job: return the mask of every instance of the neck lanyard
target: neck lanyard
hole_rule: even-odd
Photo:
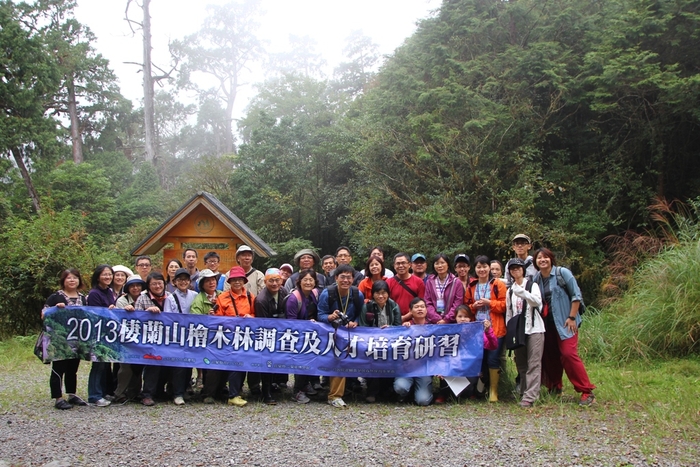
[[[345,306],[343,306],[342,299],[342,298],[339,293],[338,295],[338,299],[340,303],[342,313],[347,315],[346,311],[348,307],[351,294],[351,291],[349,291],[345,302]]]
[[[449,275],[445,277],[445,280],[441,283],[438,275],[435,276],[436,289],[438,294],[438,298],[444,298],[444,293],[447,286]]]

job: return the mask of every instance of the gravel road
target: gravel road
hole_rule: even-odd
[[[522,409],[512,400],[491,404],[480,401],[470,401],[439,406],[419,407],[407,404],[371,404],[346,399],[348,409],[334,409],[320,399],[303,406],[292,401],[288,391],[276,407],[253,402],[242,408],[194,403],[179,407],[166,401],[151,408],[132,403],[107,407],[77,407],[67,411],[56,410],[48,399],[47,371],[31,371],[25,379],[0,374],[0,395],[3,411],[0,416],[0,466],[225,466],[242,465],[265,466],[357,466],[370,465],[405,466],[465,466],[674,465],[700,465],[700,440],[679,432],[669,432],[664,439],[647,434],[643,416],[625,415],[613,405],[600,400],[591,408],[578,408],[570,386],[561,401],[549,400],[533,409]],[[87,365],[81,365],[80,387],[84,388]]]

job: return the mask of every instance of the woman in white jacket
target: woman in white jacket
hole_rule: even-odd
[[[514,316],[525,312],[525,323],[526,345],[515,350],[516,367],[519,374],[522,397],[520,405],[526,408],[532,407],[539,396],[541,381],[542,359],[544,347],[545,325],[539,311],[542,305],[541,293],[537,283],[528,284],[528,280],[525,276],[524,263],[520,258],[510,260],[507,267],[513,282],[506,296],[506,323]]]

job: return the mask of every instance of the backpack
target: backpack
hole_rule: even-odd
[[[303,300],[301,292],[296,288],[294,288],[283,298],[282,305],[285,310],[287,309],[287,302],[290,296],[294,295],[297,300],[297,314],[301,311],[302,300]],[[298,319],[317,319],[317,312],[315,304],[312,308],[307,307],[307,314],[306,318],[298,317]],[[312,289],[312,293],[316,299],[316,302],[318,302],[318,298],[320,294],[319,290],[316,288]]]
[[[526,301],[524,304],[525,309],[520,313],[509,320],[506,325],[507,333],[506,331],[505,344],[507,349],[511,351],[526,345],[526,336],[525,332],[526,322],[526,313],[529,312],[534,313],[534,311]],[[533,281],[528,280],[525,287],[527,292],[531,292],[533,283]],[[512,303],[512,287],[508,292],[511,303]]]
[[[555,267],[555,274],[558,286],[562,288],[567,294],[570,300],[571,300],[572,295],[569,290],[561,272],[561,267]],[[583,298],[581,298],[579,306],[578,313],[581,317],[585,313],[586,309],[586,305],[584,303]]]

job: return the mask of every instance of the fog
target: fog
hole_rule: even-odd
[[[388,55],[415,31],[417,21],[429,16],[431,12],[439,7],[440,0],[262,0],[263,13],[259,21],[260,25],[258,37],[264,41],[268,53],[279,53],[289,50],[288,35],[309,36],[317,42],[317,50],[326,61],[325,74],[330,77],[334,68],[345,59],[342,51],[347,37],[354,31],[360,30],[377,44],[381,55]],[[142,97],[142,79],[138,65],[128,64],[142,62],[142,40],[140,29],[133,34],[125,18],[126,0],[79,0],[75,13],[78,20],[89,26],[97,37],[96,50],[108,59],[118,78],[122,94],[138,106]],[[206,4],[224,5],[225,1],[194,2],[179,0],[152,0],[150,7],[152,32],[153,64],[169,71],[171,63],[168,47],[169,41],[182,38],[199,30],[207,14]],[[241,117],[249,100],[255,93],[254,83],[263,81],[267,77],[259,65],[243,81],[248,84],[240,89],[234,112],[234,118]],[[142,20],[140,4],[132,3],[128,16],[137,22]],[[180,97],[186,100],[195,98],[186,94]]]

